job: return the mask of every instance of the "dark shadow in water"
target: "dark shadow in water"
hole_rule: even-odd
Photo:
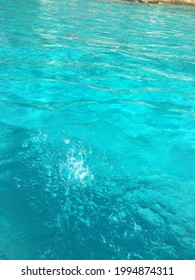
[[[7,148],[1,158],[0,173],[1,178],[0,199],[2,224],[0,234],[1,238],[0,255],[1,259],[184,259],[193,259],[195,251],[185,248],[177,234],[170,230],[169,225],[158,215],[147,208],[148,201],[142,196],[142,192],[155,192],[159,182],[152,183],[143,180],[134,182],[127,178],[109,178],[97,175],[94,180],[85,184],[77,178],[68,179],[69,166],[62,161],[67,158],[68,148],[62,153],[62,148],[59,144],[46,139],[43,134],[23,130],[19,131],[10,128],[6,138]],[[155,197],[160,201],[161,197]]]

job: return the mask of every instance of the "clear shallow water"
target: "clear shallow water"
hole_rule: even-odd
[[[20,1],[0,0],[0,7],[0,259],[195,259],[195,251],[195,73],[195,9],[190,7],[136,4],[112,1],[65,0],[53,1]]]

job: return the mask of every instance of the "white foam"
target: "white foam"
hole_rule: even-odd
[[[68,178],[68,180],[76,180],[80,182],[81,183],[85,184],[88,182],[92,181],[94,177],[88,166],[85,162],[85,153],[83,150],[79,150],[77,153],[76,150],[72,148],[72,149],[69,150],[67,157]]]

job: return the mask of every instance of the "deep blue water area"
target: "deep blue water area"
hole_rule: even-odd
[[[0,0],[0,259],[195,259],[195,31],[195,8],[191,7],[132,3],[123,1],[95,0]]]

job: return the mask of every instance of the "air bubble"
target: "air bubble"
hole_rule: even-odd
[[[70,140],[68,139],[64,139],[64,143],[67,144],[71,143],[70,142]]]

